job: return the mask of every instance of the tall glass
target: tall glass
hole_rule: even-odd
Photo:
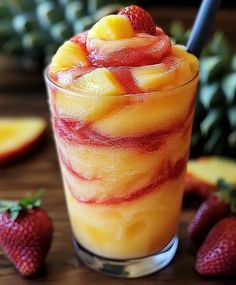
[[[76,92],[60,87],[50,80],[46,71],[46,80],[56,145],[61,168],[67,205],[74,236],[74,245],[79,258],[92,268],[114,276],[131,278],[146,275],[161,269],[170,262],[175,254],[178,243],[177,233],[183,193],[185,172],[188,159],[198,74],[189,82],[181,86],[167,91],[117,96],[100,96],[83,92],[83,90]]]

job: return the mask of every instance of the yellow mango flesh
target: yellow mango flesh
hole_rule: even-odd
[[[174,80],[175,76],[175,74],[174,70],[168,69],[162,64],[156,64],[158,65],[153,65],[142,67],[133,68],[132,73],[133,76],[142,90],[147,92],[149,91],[153,91],[159,89]]]
[[[190,160],[188,164],[188,173],[192,175],[201,181],[204,181],[210,184],[211,184],[215,185],[220,178],[224,179],[229,183],[236,184],[236,160],[221,157],[211,156],[213,157],[208,157],[196,160]]]
[[[97,39],[108,40],[116,40],[121,39],[130,38],[134,36],[134,32],[130,21],[128,17],[120,15],[111,15],[104,17],[93,26],[90,30],[88,34],[89,37]]]
[[[121,95],[125,93],[121,85],[115,77],[108,69],[104,68],[100,68],[84,75],[76,81],[73,85],[73,89],[80,91],[83,95],[83,92],[88,93],[90,93],[90,96],[98,95],[101,96],[108,96]]]
[[[185,49],[185,47],[178,45],[173,45],[172,48],[172,55],[173,55],[179,58],[182,58],[189,63],[191,70],[192,74],[194,75],[198,72],[199,64],[198,59],[192,54],[188,53]]]
[[[27,144],[28,144],[42,134],[42,133],[46,128],[46,123],[44,119],[35,117],[10,118],[0,118],[0,156],[9,153],[13,151],[19,150]]]
[[[66,41],[57,51],[55,55],[53,56],[51,64],[51,68],[53,72],[57,72],[69,69],[75,66],[83,67],[87,67],[90,65],[85,52],[82,47],[70,41]]]
[[[103,116],[115,109],[120,107],[127,101],[127,97],[118,97],[114,95],[124,94],[125,92],[120,84],[114,76],[108,69],[104,68],[100,68],[93,71],[85,75],[74,81],[72,90],[75,91],[74,94],[68,94],[59,90],[51,94],[50,98],[52,105],[56,108],[58,115],[63,116],[70,116],[79,120],[84,121],[91,122],[98,119]]]

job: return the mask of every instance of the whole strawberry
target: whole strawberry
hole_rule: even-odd
[[[204,243],[201,247],[198,253],[195,267],[197,272],[202,275],[209,276],[221,276],[236,275],[236,217],[230,217],[222,220],[214,226],[208,235]]]
[[[236,213],[236,190],[235,186],[230,185],[223,180],[219,180],[218,185],[218,190],[214,193],[206,200],[203,202],[190,223],[188,227],[188,236],[190,240],[196,243],[201,244],[204,239],[213,226],[218,222],[224,218],[229,217],[232,213]]]
[[[140,32],[147,33],[153,35],[155,35],[156,34],[156,26],[154,21],[151,15],[146,11],[140,7],[135,5],[131,5],[122,9],[119,13],[121,15],[127,16],[130,20],[132,24],[133,28],[136,32]],[[159,28],[157,31],[158,32],[160,32]]]
[[[34,274],[39,270],[43,263],[51,245],[53,230],[52,220],[48,216],[46,212],[40,208],[41,200],[40,201],[41,192],[32,197],[26,197],[19,201],[0,201],[0,245],[7,256],[23,276],[28,276]]]

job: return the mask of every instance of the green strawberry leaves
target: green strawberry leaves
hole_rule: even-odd
[[[4,200],[0,200],[0,213],[7,212],[9,212],[10,216],[12,220],[16,220],[19,215],[21,211],[26,211],[31,210],[31,209],[40,207],[41,203],[41,198],[44,193],[44,190],[39,190],[32,196],[27,195],[20,200],[18,201]]]

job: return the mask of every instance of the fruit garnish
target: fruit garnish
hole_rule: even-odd
[[[100,21],[99,21],[89,30],[88,35],[89,38],[95,38],[105,40],[113,40],[130,38],[134,36],[134,32],[131,23],[127,17],[120,15],[111,15],[103,17]]]
[[[109,96],[116,95],[121,95],[125,93],[125,92],[118,80],[115,77],[108,69],[104,68],[99,68],[97,69],[84,75],[74,82],[74,88],[81,91],[95,95],[104,95],[102,96],[109,95]]]
[[[124,66],[135,67],[154,64],[160,63],[164,58],[171,54],[171,44],[169,36],[163,35],[156,37],[145,34],[137,34],[136,36],[131,38],[113,41],[106,41],[98,39],[94,39],[90,38],[87,42],[87,48],[89,53],[88,57],[93,66],[100,67],[119,67]]]
[[[41,202],[42,191],[38,191],[33,197],[27,196],[19,201],[0,200],[0,245],[6,255],[23,276],[29,276],[38,272],[44,262],[52,241],[53,229],[52,221],[44,210],[40,208]]]
[[[227,183],[227,182],[222,179],[218,180],[218,190],[209,197],[203,202],[190,223],[188,227],[188,236],[190,240],[199,243],[201,243],[204,239],[213,226],[222,219],[231,215],[232,214],[236,214],[236,187]]]
[[[222,220],[213,227],[200,249],[197,255],[196,263],[195,267],[197,272],[202,275],[207,276],[224,276],[235,275],[236,271],[236,217],[230,217]]]
[[[192,78],[192,73],[189,66],[188,62],[183,59],[178,58],[171,56],[164,58],[161,64],[150,65],[142,67],[133,68],[133,75],[135,79],[138,83],[141,88],[145,91],[155,91],[167,89],[170,89],[174,87],[179,86],[183,84]]]
[[[6,164],[22,156],[27,153],[35,146],[40,142],[46,132],[47,122],[43,118],[37,117],[21,117],[15,118],[5,117],[1,117],[0,120],[0,165]]]
[[[192,194],[202,199],[206,199],[213,191],[217,189],[217,181],[222,178],[231,184],[236,184],[236,161],[232,159],[222,157],[214,156],[207,157],[201,157],[195,160],[190,160],[188,163],[185,188],[186,194]]]
[[[90,65],[89,61],[88,61],[86,52],[84,48],[80,45],[71,41],[66,41],[57,51],[53,58],[52,57],[51,67],[52,71],[56,72],[66,70],[75,66],[82,67],[89,67]]]
[[[157,34],[156,33],[156,26],[154,21],[151,15],[146,11],[140,7],[135,5],[131,5],[122,9],[119,13],[121,15],[128,17],[132,24],[133,29],[137,32],[141,33],[147,33],[153,35]]]
[[[186,51],[184,46],[178,45],[172,45],[172,55],[177,57],[180,58],[185,59],[189,64],[193,75],[195,75],[197,73],[199,64],[198,65],[198,60],[195,56],[191,54]]]
[[[175,70],[165,68],[164,64],[158,64],[154,65],[150,65],[142,67],[139,67],[133,68],[132,72],[133,76],[142,90],[147,91],[155,91],[159,89],[165,85],[168,84],[174,80],[175,76]]]

